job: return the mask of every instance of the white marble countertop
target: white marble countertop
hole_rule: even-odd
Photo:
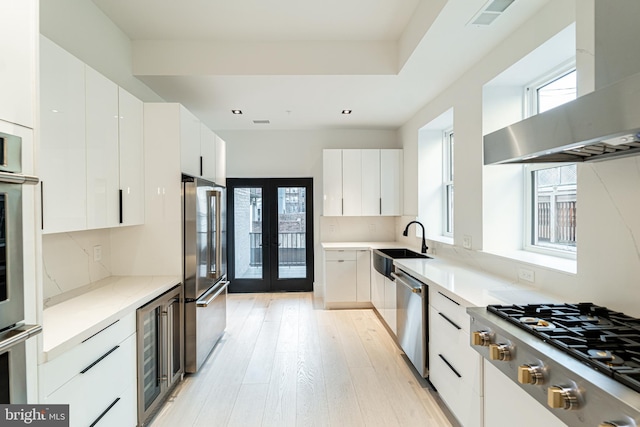
[[[115,321],[130,313],[181,282],[179,276],[111,276],[96,282],[93,289],[83,294],[47,308],[43,311],[43,344],[44,362],[51,360],[58,356]]]
[[[485,306],[491,304],[520,304],[550,302],[561,303],[557,299],[550,295],[540,292],[537,288],[515,283],[456,261],[446,258],[442,258],[429,254],[432,259],[394,259],[394,264],[408,273],[431,286],[435,285],[465,301],[468,306]],[[400,242],[324,242],[322,248],[332,250],[365,249],[408,247]]]

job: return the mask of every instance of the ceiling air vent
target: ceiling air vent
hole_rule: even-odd
[[[468,24],[472,25],[485,26],[489,25],[509,7],[515,0],[489,0],[471,19]]]
[[[253,120],[253,123],[256,124],[270,124],[270,121],[268,120]]]

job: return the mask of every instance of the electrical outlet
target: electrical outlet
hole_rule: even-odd
[[[518,277],[523,280],[529,282],[534,283],[535,281],[535,274],[533,270],[531,270],[523,268],[519,268],[518,273]]]
[[[369,224],[369,232],[371,233],[375,233],[376,229],[376,225],[374,224]]]
[[[467,249],[471,249],[472,247],[472,237],[468,235],[464,235],[463,238],[463,248]]]
[[[335,231],[335,225],[331,224],[329,226],[329,231],[330,233],[334,233]]]
[[[97,245],[93,247],[93,260],[94,262],[98,262],[101,261],[102,257],[102,249],[101,245]]]

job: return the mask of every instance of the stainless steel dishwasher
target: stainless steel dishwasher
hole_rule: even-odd
[[[428,286],[399,268],[391,274],[396,281],[397,327],[397,339],[399,344],[420,375],[425,378],[428,376],[428,326],[427,322]]]

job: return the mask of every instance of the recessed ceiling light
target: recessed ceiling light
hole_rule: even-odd
[[[348,109],[343,109],[345,110],[342,110],[341,114],[348,115],[352,113],[352,110]]]
[[[235,115],[239,115],[243,114],[242,111],[243,110],[236,109],[232,109],[231,112]]]

